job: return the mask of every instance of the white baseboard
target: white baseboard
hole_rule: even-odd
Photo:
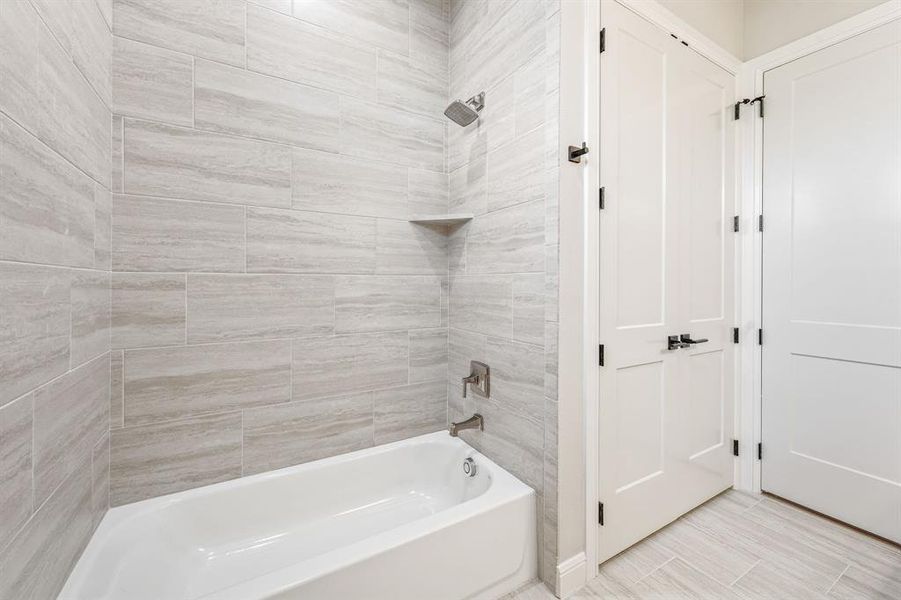
[[[586,582],[586,556],[584,552],[580,553],[569,558],[560,563],[557,567],[557,594],[559,598],[566,598],[582,588]]]

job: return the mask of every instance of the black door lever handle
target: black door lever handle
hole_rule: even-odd
[[[696,344],[705,343],[710,341],[706,338],[695,340],[691,339],[691,334],[682,334],[679,341],[685,344],[691,345]]]
[[[673,350],[690,347],[690,344],[680,341],[679,336],[672,335],[667,337],[667,350]]]

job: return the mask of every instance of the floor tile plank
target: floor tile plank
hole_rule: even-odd
[[[640,542],[604,563],[600,568],[600,572],[607,577],[627,585],[634,584],[677,556],[672,552],[658,545],[653,537]]]
[[[676,557],[636,584],[633,589],[639,598],[665,598],[669,600],[700,600],[712,599],[721,600],[736,600],[740,598],[734,591],[705,575],[680,558]]]
[[[818,547],[807,544],[796,536],[775,530],[751,520],[744,515],[727,515],[711,509],[705,505],[693,511],[684,517],[686,521],[706,531],[723,542],[735,544],[753,554],[771,559],[775,563],[782,565],[791,565],[791,572],[810,589],[824,594],[847,566],[849,562]]]
[[[850,563],[854,563],[881,576],[893,580],[901,586],[901,547],[875,537],[773,497],[768,497],[744,514],[747,518],[762,525],[795,537],[825,552],[831,553]]]
[[[818,591],[812,590],[804,580],[793,575],[791,571],[791,565],[776,565],[768,559],[764,559],[754,566],[750,571],[735,582],[733,589],[743,598],[750,600],[778,600],[791,598],[801,600],[825,600],[826,596]],[[828,589],[835,580],[830,581],[824,581],[824,588]]]
[[[843,600],[859,600],[863,598],[870,600],[896,600],[901,597],[901,562],[895,566],[895,578],[889,578],[866,570],[856,565],[852,565],[839,579],[829,592],[828,597]]]
[[[715,537],[685,521],[680,519],[657,533],[653,539],[659,546],[679,557],[692,566],[723,585],[728,586],[754,566],[762,556],[751,552],[739,544],[726,542],[721,538]]]
[[[776,498],[729,490],[712,499],[656,533],[602,564],[597,577],[569,598],[577,600],[901,600],[901,547],[895,545]],[[554,594],[538,581],[506,596],[501,600],[553,600]]]

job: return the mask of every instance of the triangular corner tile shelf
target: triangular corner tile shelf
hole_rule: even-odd
[[[430,215],[411,217],[408,222],[426,225],[442,225],[449,226],[460,225],[473,219],[474,215],[467,213],[455,213],[457,214],[435,215]]]

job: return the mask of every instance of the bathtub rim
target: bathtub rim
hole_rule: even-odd
[[[111,507],[104,517],[103,521],[123,521],[151,510],[155,510],[179,504],[194,498],[200,498],[222,491],[250,486],[262,482],[351,462],[364,456],[374,456],[387,453],[397,448],[428,443],[436,443],[449,446],[462,446],[466,451],[466,456],[475,458],[480,469],[487,469],[492,477],[492,483],[485,492],[460,504],[466,504],[497,491],[495,486],[509,487],[514,489],[521,484],[523,496],[534,489],[483,454],[459,437],[452,437],[445,431],[437,431],[307,462],[244,476]]]

